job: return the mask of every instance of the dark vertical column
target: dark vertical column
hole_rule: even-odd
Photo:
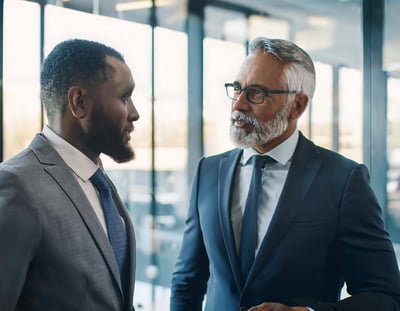
[[[0,59],[0,162],[2,162],[4,157],[4,146],[3,148],[4,143],[3,134],[4,136],[3,104],[3,47],[4,49],[3,40],[4,18],[4,1],[0,0],[0,22],[1,26],[0,37],[0,52],[1,50]]]
[[[204,28],[204,1],[192,0],[188,0],[188,5],[189,11],[188,13],[186,29],[188,38],[188,181],[191,182],[199,159],[204,153],[203,130],[203,50]]]
[[[386,139],[387,135],[387,101],[386,76],[383,70],[383,35],[384,13],[384,0],[363,0],[363,56],[363,99],[364,105],[363,109],[364,113],[363,134],[364,139],[363,150],[364,162],[369,167],[371,175],[371,184],[385,213],[386,210],[387,196],[386,192],[387,178],[387,143]]]
[[[150,23],[152,31],[151,32],[151,131],[151,193],[151,203],[150,212],[153,217],[153,224],[152,229],[155,229],[154,217],[156,213],[156,193],[157,189],[155,161],[155,147],[156,149],[155,140],[156,133],[155,126],[155,50],[155,27],[157,26],[156,7],[155,0],[153,0],[150,15]]]
[[[40,47],[39,45],[40,51],[40,64],[42,65],[44,60],[44,56],[45,32],[45,8],[47,1],[48,0],[41,0],[39,1],[40,9]],[[45,120],[44,119],[44,108],[42,103],[41,106],[41,116],[40,114],[41,129],[43,128]]]
[[[152,244],[151,248],[150,265],[159,268],[159,262],[157,253],[155,253],[157,240],[156,233],[156,224],[155,220],[157,212],[157,177],[155,163],[155,150],[156,146],[155,141],[156,132],[155,119],[155,29],[157,26],[157,15],[156,1],[152,0],[152,5],[150,15],[151,35],[151,130],[152,128],[151,137],[151,198],[150,213],[152,217],[151,230],[151,241],[148,242]],[[151,278],[151,310],[153,310],[156,299],[155,287],[156,287],[159,274],[158,274]]]

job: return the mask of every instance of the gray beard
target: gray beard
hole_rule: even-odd
[[[237,111],[234,111],[231,116],[230,137],[234,145],[239,148],[246,148],[264,145],[283,134],[288,129],[288,118],[291,104],[287,103],[276,113],[273,119],[266,122],[262,122],[256,118]],[[239,120],[253,125],[254,129],[251,133],[247,133],[244,129],[235,127],[233,122]]]

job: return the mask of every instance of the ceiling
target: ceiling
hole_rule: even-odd
[[[294,41],[309,52],[314,59],[339,66],[347,66],[355,68],[362,68],[363,57],[362,26],[362,0],[252,0],[244,2],[246,7],[267,15],[270,19],[286,21],[290,28],[287,38]],[[398,52],[400,48],[400,40],[398,16],[400,9],[400,1],[394,0],[385,0],[384,42],[384,64],[385,70],[391,71],[395,74],[400,72],[400,57]],[[235,5],[245,5],[243,0],[224,0],[222,1],[209,1],[218,3],[223,2]],[[263,30],[269,36],[267,24]]]
[[[309,52],[314,60],[325,62],[336,65],[362,68],[362,0],[213,0],[192,0],[195,7],[206,3],[205,25],[206,35],[220,39],[229,39],[241,41],[244,35],[246,40],[250,40],[252,35],[281,36],[294,41]],[[52,0],[57,4],[83,11],[99,13],[141,23],[151,23],[152,19],[159,26],[184,31],[186,23],[188,0],[155,0],[156,5],[159,6],[153,19],[151,13],[151,0]],[[400,24],[397,20],[397,14],[400,10],[400,0],[385,0],[385,7],[384,58],[384,68],[396,74],[400,72],[400,59],[398,51],[400,50],[400,36],[396,30]],[[264,15],[264,23],[252,23],[248,28],[247,33],[243,33],[243,29],[247,29],[248,15]],[[120,5],[141,5],[141,8],[124,8]]]

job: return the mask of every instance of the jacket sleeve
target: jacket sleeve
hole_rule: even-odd
[[[201,165],[200,163],[193,184],[188,213],[186,220],[184,233],[181,248],[172,278],[170,307],[170,311],[198,311],[202,310],[202,303],[206,289],[209,276],[209,271],[208,267],[209,263],[204,244],[201,231],[201,226],[197,209],[198,190],[199,186],[200,170]]]
[[[25,282],[26,275],[31,261],[34,255],[40,233],[40,224],[38,215],[31,207],[30,198],[26,197],[22,184],[23,184],[16,175],[0,169],[0,249],[1,253],[0,260],[0,310],[14,310]]]
[[[309,305],[316,311],[374,311],[378,310],[393,311],[400,310],[400,281],[399,270],[392,244],[388,234],[385,230],[380,206],[369,184],[369,174],[367,168],[361,164],[355,167],[350,175],[344,192],[340,210],[340,217],[337,232],[336,246],[340,272],[342,273],[350,297],[336,303],[318,303]]]

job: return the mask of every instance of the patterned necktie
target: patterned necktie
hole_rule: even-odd
[[[110,185],[101,169],[98,169],[92,176],[90,179],[91,181],[97,189],[99,193],[101,205],[103,209],[109,238],[119,269],[122,282],[125,276],[124,269],[125,271],[127,260],[127,234],[119,213],[113,199]]]
[[[255,257],[255,252],[257,245],[257,211],[261,186],[262,170],[267,162],[273,162],[274,160],[268,156],[255,155],[251,157],[250,162],[253,166],[253,170],[250,185],[243,216],[241,234],[239,252],[240,265],[243,278],[245,280],[252,265]]]

